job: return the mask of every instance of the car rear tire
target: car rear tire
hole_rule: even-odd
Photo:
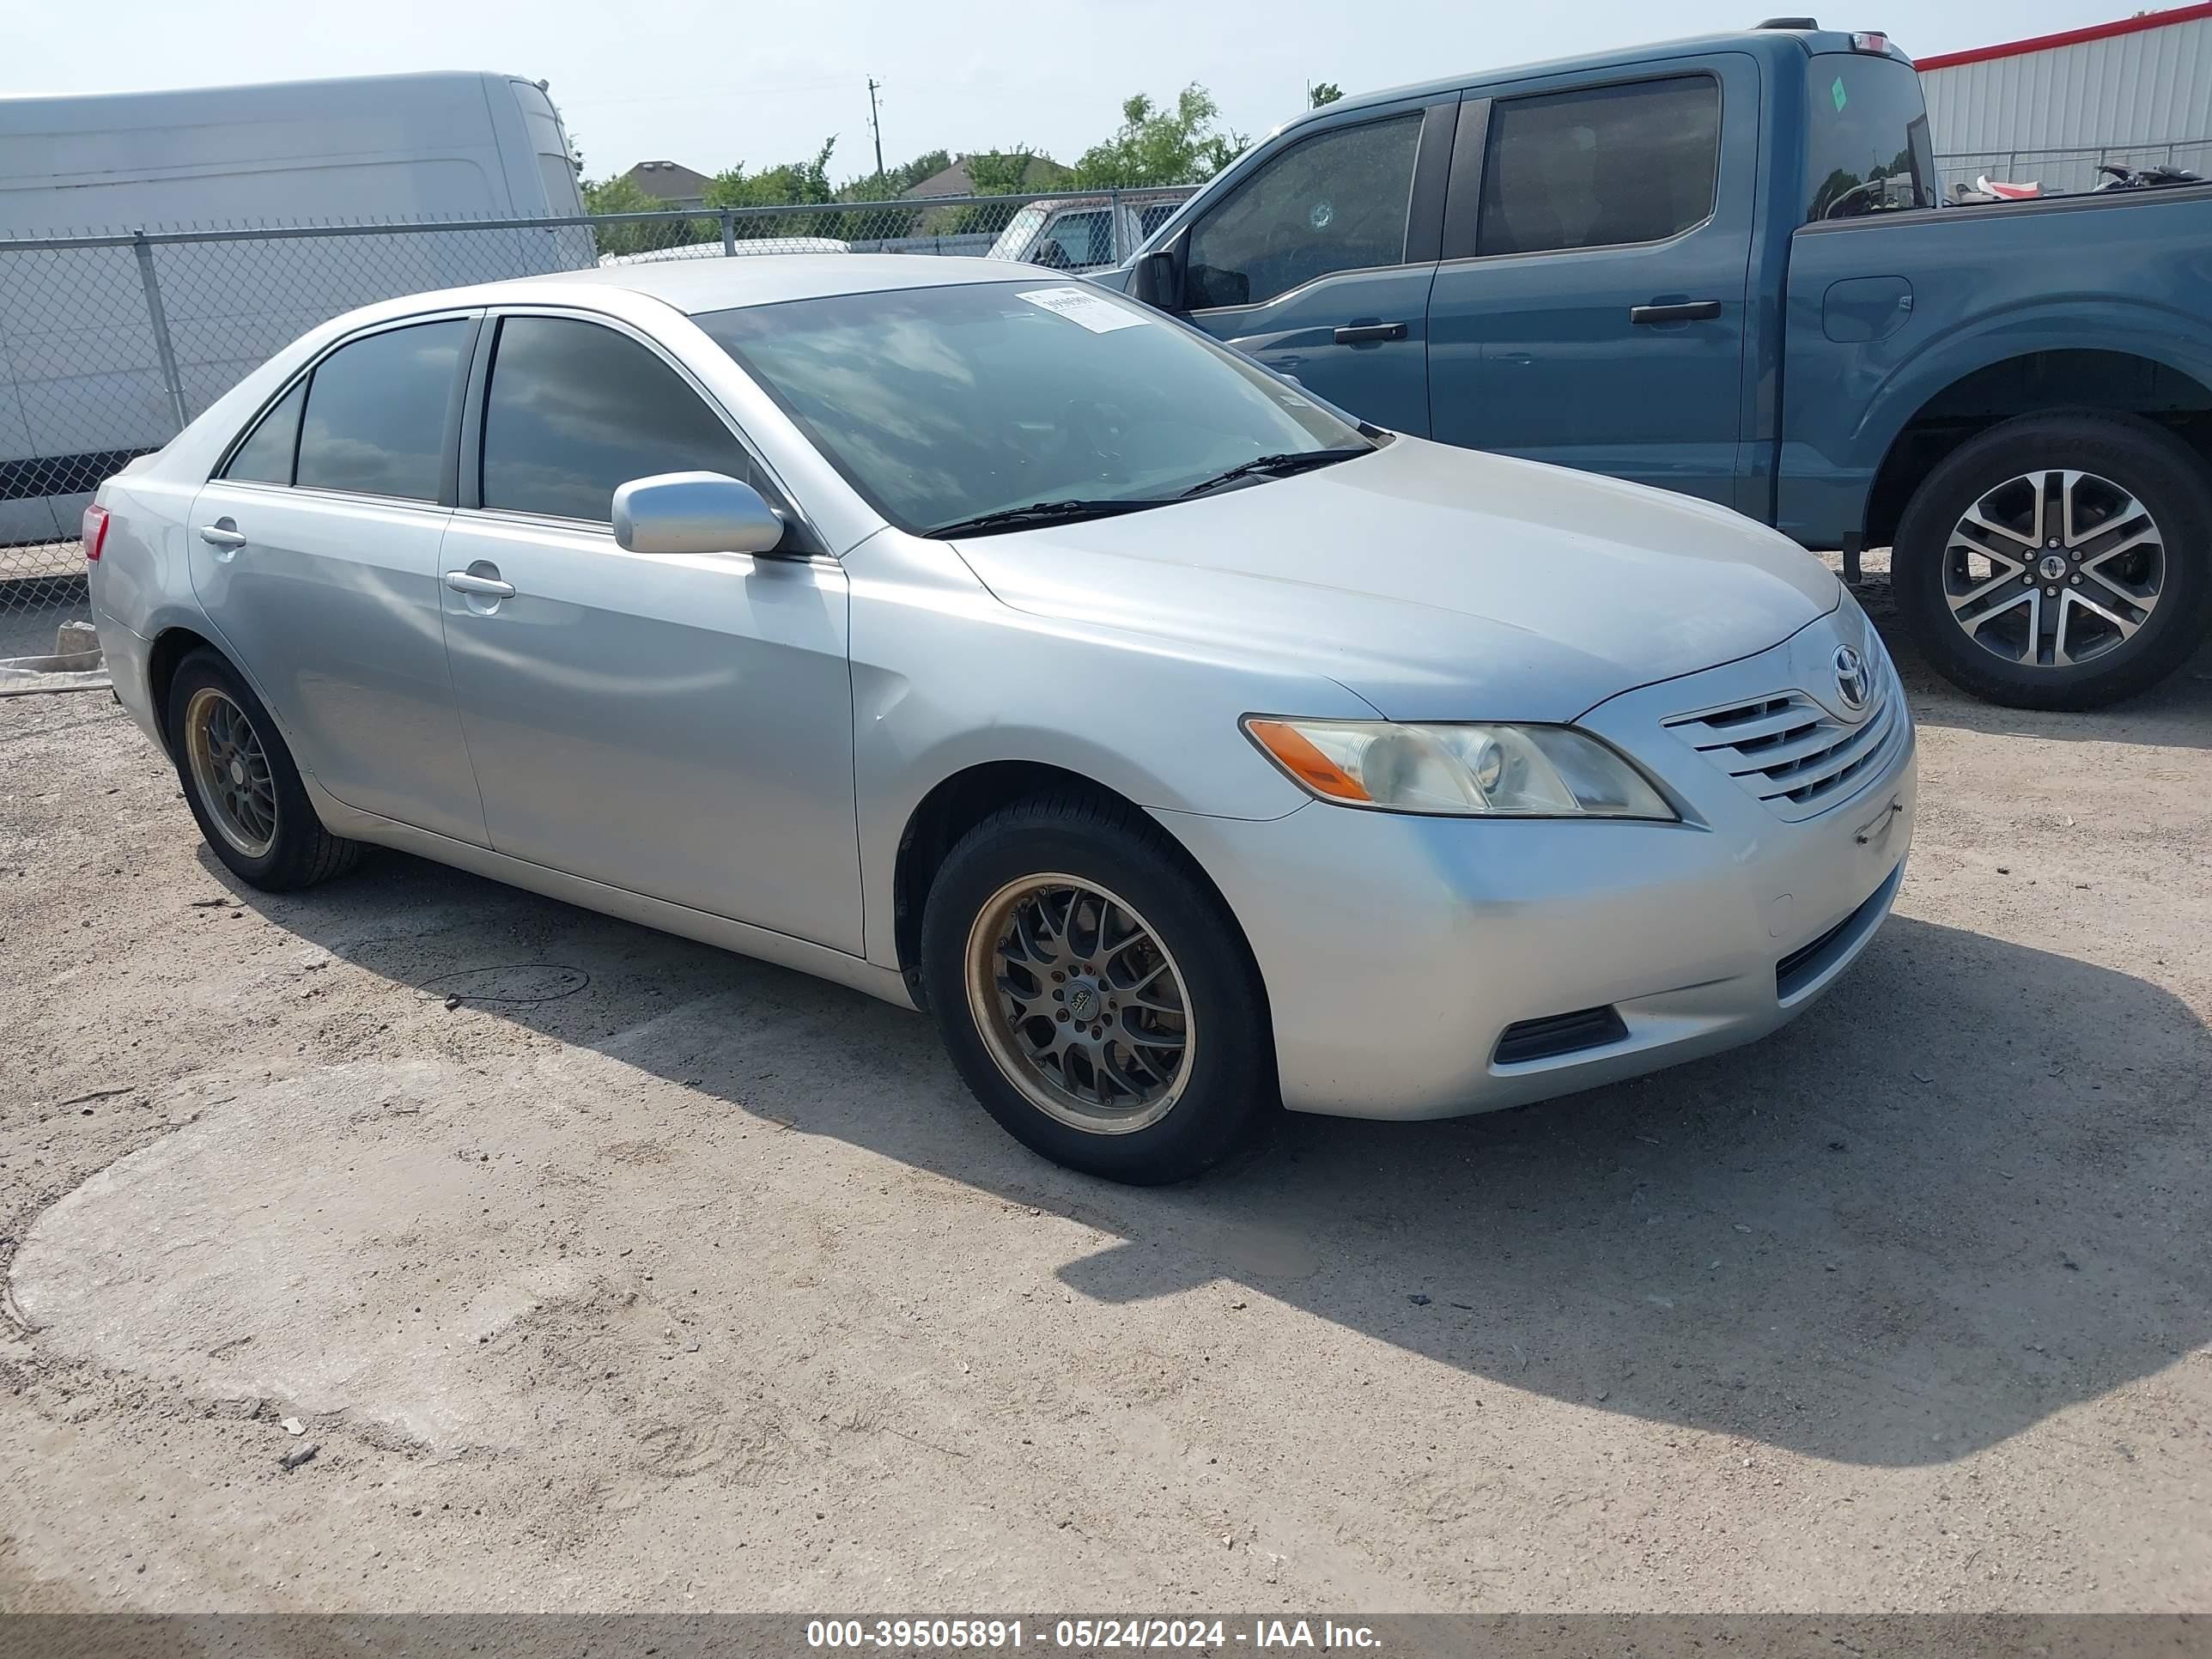
[[[1901,616],[1933,667],[1962,690],[2003,705],[2040,709],[2091,709],[2148,689],[2183,665],[2212,623],[2212,473],[2196,453],[2166,430],[2131,416],[2054,412],[2008,421],[1963,444],[1930,473],[1910,501],[1894,539],[1893,585]]]
[[[1161,829],[1130,809],[1072,793],[1020,802],[986,818],[957,842],[937,873],[926,903],[921,942],[923,987],[947,1048],[963,1079],[999,1123],[1032,1150],[1068,1168],[1130,1184],[1156,1184],[1187,1179],[1221,1160],[1250,1136],[1266,1108],[1279,1103],[1265,989],[1233,915]]]
[[[343,872],[358,862],[362,844],[334,836],[322,824],[301,784],[300,774],[268,711],[233,665],[213,651],[195,650],[180,662],[169,690],[166,715],[169,744],[185,796],[210,848],[240,879],[260,890],[277,891],[302,888]]]

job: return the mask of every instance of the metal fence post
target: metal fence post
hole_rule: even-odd
[[[727,257],[734,257],[736,252],[734,232],[734,213],[730,208],[725,208],[720,210],[720,232],[724,254]]]
[[[164,380],[179,432],[189,423],[185,398],[154,263],[152,246],[142,227],[132,231],[133,245],[141,277],[142,286]]]
[[[1122,257],[1121,238],[1121,192],[1117,187],[1109,191],[1109,264],[1118,265]]]

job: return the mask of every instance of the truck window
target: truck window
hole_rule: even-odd
[[[1191,234],[1185,300],[1191,309],[1256,304],[1334,272],[1397,264],[1404,261],[1414,161],[1423,117],[1416,111],[1401,117],[1331,130],[1291,145],[1266,161]]]
[[[1925,107],[1917,74],[1910,65],[1888,58],[1860,53],[1822,53],[1808,58],[1808,221],[1847,217],[1870,212],[1937,206],[1936,179]]]
[[[1107,210],[1103,208],[1061,214],[1054,220],[1031,258],[1033,263],[1060,269],[1085,268],[1111,263],[1113,255],[1111,229]]]
[[[1492,111],[1477,239],[1478,255],[1507,254],[1656,241],[1692,228],[1712,212],[1718,168],[1721,100],[1718,82],[1706,76],[1686,76],[1501,101]]]

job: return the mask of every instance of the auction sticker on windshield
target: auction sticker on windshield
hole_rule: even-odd
[[[1099,334],[1146,323],[1151,320],[1139,313],[1074,287],[1023,290],[1018,297]]]

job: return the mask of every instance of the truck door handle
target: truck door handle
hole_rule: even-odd
[[[1334,343],[1341,344],[1373,343],[1406,339],[1410,331],[1406,322],[1362,324],[1335,327],[1332,334]]]
[[[1717,299],[1690,301],[1632,306],[1628,313],[1632,325],[1650,325],[1717,319],[1722,314],[1722,302]]]
[[[452,590],[463,594],[483,598],[499,599],[513,597],[517,591],[513,584],[495,578],[479,575],[463,570],[445,572],[444,583]]]
[[[198,533],[202,540],[210,545],[222,549],[234,550],[244,546],[248,539],[246,536],[226,522],[202,526]]]

